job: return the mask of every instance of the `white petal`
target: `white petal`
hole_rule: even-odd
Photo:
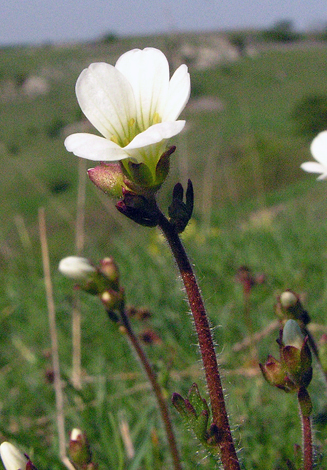
[[[325,173],[321,174],[317,179],[317,181],[326,180],[327,178],[327,170],[325,170]]]
[[[165,108],[162,113],[162,117],[163,121],[173,121],[177,119],[189,100],[191,87],[190,76],[186,65],[181,65],[175,72],[172,77],[169,84],[168,95],[167,103],[165,104]]]
[[[28,459],[14,446],[8,442],[3,442],[0,447],[0,453],[3,464],[6,470],[25,470]]]
[[[59,271],[65,276],[76,281],[85,281],[89,279],[91,275],[95,273],[96,271],[95,267],[91,264],[89,260],[85,258],[74,256],[70,256],[61,260],[58,267]]]
[[[129,134],[128,124],[131,119],[136,117],[135,105],[132,87],[121,73],[114,66],[104,63],[93,63],[88,68],[83,70],[78,79],[76,85],[76,93],[79,104],[83,112],[88,119],[100,133],[109,139],[113,136],[130,139]]]
[[[313,156],[318,162],[326,166],[327,168],[327,131],[323,131],[316,136],[312,142],[311,145],[310,149]]]
[[[164,54],[156,48],[147,48],[143,50],[135,49],[122,55],[118,60],[115,67],[126,77],[132,86],[134,93],[137,110],[137,121],[142,131],[152,125],[152,119],[154,114],[158,109],[162,109],[162,103],[166,103],[169,83],[169,64]]]
[[[82,133],[72,134],[66,138],[64,144],[67,150],[74,153],[76,156],[95,161],[117,161],[128,157],[128,156],[123,149],[113,142],[104,138],[92,134]]]
[[[327,170],[327,168],[320,164],[321,163],[311,162],[306,162],[300,165],[300,167],[305,171],[311,173],[325,173]]]
[[[161,142],[163,140],[168,139],[181,132],[185,125],[185,121],[179,121],[169,122],[165,122],[153,125],[145,131],[137,135],[125,148],[123,149],[127,151],[131,149],[141,148]]]

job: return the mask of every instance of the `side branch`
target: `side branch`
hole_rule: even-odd
[[[122,324],[129,339],[139,359],[143,366],[151,385],[157,400],[161,416],[164,424],[168,442],[172,457],[173,460],[174,470],[182,470],[178,449],[169,414],[167,404],[163,395],[152,368],[136,336],[135,335],[125,311],[122,308],[121,317]]]

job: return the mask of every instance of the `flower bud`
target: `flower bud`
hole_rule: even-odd
[[[295,306],[298,300],[297,296],[291,291],[284,291],[280,296],[280,302],[283,308],[287,309]]]
[[[114,267],[114,263],[112,259],[106,258],[100,262],[100,267],[93,266],[88,259],[72,256],[60,260],[59,267],[59,271],[67,277],[74,280],[79,288],[92,295],[99,295],[109,289],[118,290],[118,271],[117,267]]]
[[[118,163],[110,163],[108,164],[102,163],[98,166],[88,170],[88,175],[91,181],[101,190],[106,194],[114,198],[118,198],[122,197],[122,188],[124,185],[124,177],[121,165]]]
[[[286,322],[286,323],[283,329],[282,341],[285,346],[292,346],[300,350],[301,350],[304,340],[304,336],[301,330],[301,329],[296,321],[291,319]]]
[[[308,313],[303,307],[300,300],[299,296],[291,290],[285,290],[278,298],[276,308],[276,313],[280,318],[285,319],[289,319],[300,320],[305,326],[310,322],[310,318]]]
[[[307,343],[307,338],[305,338],[300,328],[295,320],[288,320],[285,325],[283,332],[282,341],[284,345],[281,350],[282,359],[283,361],[289,377],[297,387],[301,386],[306,387],[310,384],[312,377],[312,359],[310,349]]]
[[[112,257],[106,257],[100,261],[100,270],[103,274],[112,284],[112,288],[116,290],[118,290],[119,282],[119,272],[118,267],[114,261]]]
[[[100,300],[101,300],[110,318],[114,321],[118,321],[119,315],[122,310],[123,310],[124,306],[124,292],[122,288],[118,291],[110,290],[109,289],[105,291],[100,295]]]
[[[173,190],[172,202],[168,209],[170,219],[170,223],[174,225],[178,233],[182,233],[186,227],[191,218],[193,210],[194,201],[194,197],[193,186],[191,180],[188,180],[188,183],[186,193],[186,203],[183,202],[184,189],[180,183],[176,184]]]
[[[266,379],[268,383],[287,392],[293,391],[296,387],[288,377],[282,363],[274,358],[273,356],[269,355],[265,364],[259,364],[259,366],[265,379]]]
[[[65,258],[60,261],[58,269],[63,275],[77,282],[84,282],[89,280],[96,272],[96,268],[92,265],[88,259],[80,257],[74,256],[70,256]]]
[[[29,459],[13,445],[8,442],[3,442],[0,447],[0,455],[4,466],[6,470],[26,470],[26,466],[29,461]]]
[[[71,433],[70,437],[69,446],[69,453],[71,461],[75,464],[79,466],[84,466],[88,465],[91,461],[92,455],[89,444],[87,440],[86,435],[80,429],[74,428]]]
[[[149,227],[155,227],[158,223],[158,211],[156,206],[152,202],[142,195],[138,195],[129,191],[123,190],[124,197],[116,204],[116,208],[123,214],[135,222],[141,225]]]

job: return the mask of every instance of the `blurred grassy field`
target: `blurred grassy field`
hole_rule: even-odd
[[[214,329],[234,433],[244,469],[286,469],[285,458],[293,458],[294,444],[301,444],[301,433],[295,397],[273,389],[263,380],[248,348],[236,352],[232,347],[248,336],[241,286],[234,279],[240,265],[247,265],[256,273],[265,275],[265,283],[255,287],[251,301],[252,331],[261,331],[274,320],[273,308],[277,294],[288,288],[300,292],[316,326],[317,341],[326,330],[327,287],[326,283],[327,187],[299,169],[300,163],[310,159],[309,142],[296,134],[290,116],[295,104],[308,94],[327,95],[327,45],[258,48],[256,54],[200,70],[190,63],[193,92],[189,107],[184,112],[188,128],[176,139],[177,151],[173,157],[171,174],[160,195],[162,206],[166,209],[174,183],[192,178],[195,188],[195,215],[183,237],[195,266]],[[125,340],[110,324],[97,300],[81,294],[84,388],[78,392],[70,385],[72,285],[56,272],[59,259],[76,252],[75,231],[78,160],[63,149],[64,128],[81,119],[74,92],[74,84],[81,70],[91,62],[104,60],[113,63],[121,53],[133,47],[156,46],[171,54],[171,43],[164,36],[79,45],[8,48],[0,50],[0,157],[2,166],[0,192],[0,323],[0,430],[2,438],[10,439],[32,455],[38,468],[62,469],[58,454],[53,387],[47,379],[50,369],[48,324],[37,220],[38,208],[45,207],[57,313],[61,363],[65,386],[67,429],[78,426],[87,431],[101,469],[156,470],[169,468],[169,457],[154,401],[144,377]],[[136,227],[117,212],[112,203],[87,181],[84,255],[95,260],[112,254],[118,263],[129,303],[149,307],[154,315],[146,322],[133,322],[138,333],[151,327],[162,340],[159,344],[145,346],[168,396],[175,392],[185,394],[195,380],[205,394],[205,386],[188,308],[168,249],[156,230]],[[327,468],[326,392],[316,370],[314,382],[310,387],[315,409],[317,454],[323,454],[319,468]],[[215,462],[203,453],[191,436],[184,430],[176,413],[172,410],[186,468],[215,468]],[[22,93],[22,84],[31,76],[43,77],[49,88],[47,93],[32,97]],[[268,353],[277,355],[276,330],[256,345],[256,359],[264,361]],[[119,422],[128,421],[136,456],[128,461],[119,431]],[[201,37],[180,36],[175,41],[201,43]],[[209,99],[211,107],[204,106],[203,98]]]

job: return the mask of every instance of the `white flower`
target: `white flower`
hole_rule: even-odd
[[[305,171],[312,173],[321,173],[317,180],[323,180],[327,179],[327,131],[323,131],[316,136],[312,142],[310,148],[313,156],[317,162],[306,162],[301,165],[301,168]]]
[[[6,470],[25,470],[28,460],[23,453],[20,452],[15,446],[8,442],[3,442],[0,447],[0,455],[4,466]]]
[[[129,158],[138,163],[144,163],[153,171],[161,155],[166,149],[166,140],[176,135],[183,129],[185,122],[177,119],[184,108],[190,96],[190,78],[186,65],[181,65],[169,80],[169,66],[165,55],[157,49],[147,48],[143,50],[135,49],[122,55],[114,66],[104,63],[93,63],[79,75],[76,85],[76,93],[79,104],[84,114],[103,137],[85,133],[72,134],[66,138],[65,143],[66,149],[83,158],[98,161],[117,161]]]
[[[74,256],[70,256],[65,258],[60,261],[58,269],[63,275],[78,282],[83,281],[88,281],[93,274],[96,273],[96,268],[92,265],[88,259],[80,257]]]

